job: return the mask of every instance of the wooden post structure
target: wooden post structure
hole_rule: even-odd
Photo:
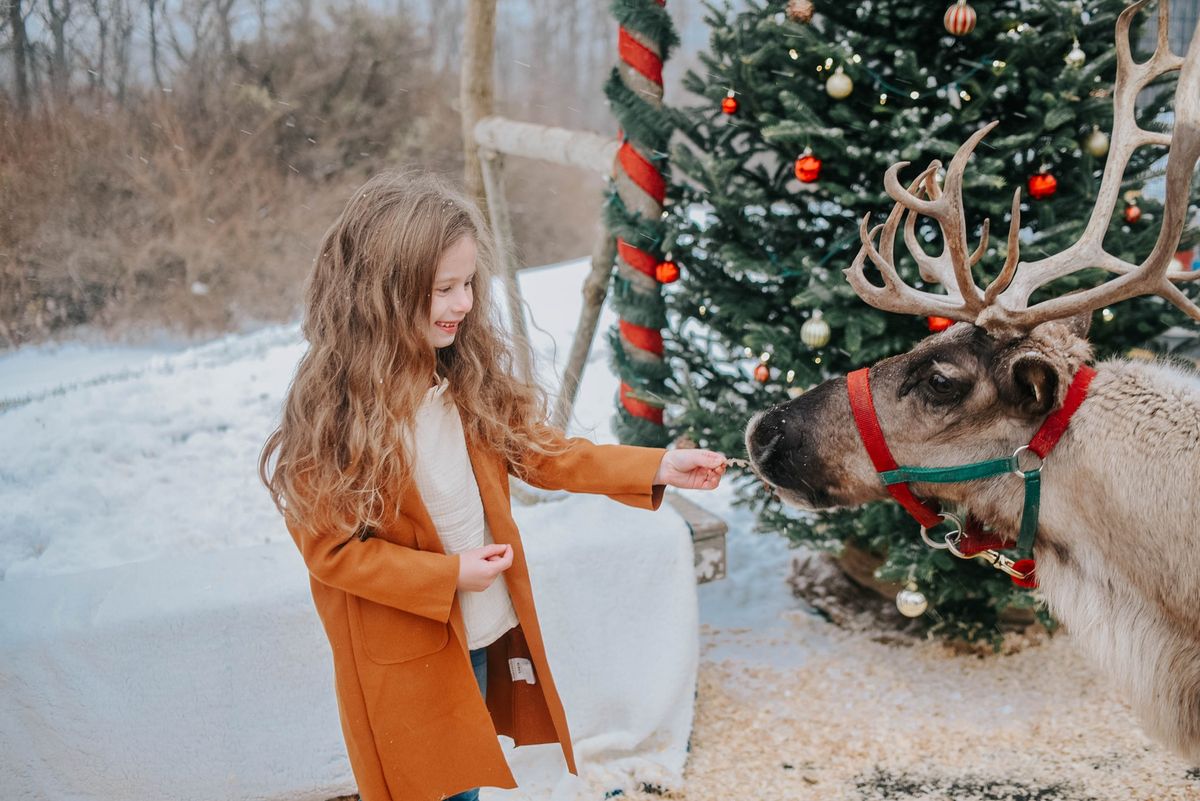
[[[601,226],[591,254],[591,269],[582,289],[584,303],[555,405],[551,424],[565,431],[569,423],[584,368],[588,358],[598,325],[599,316],[609,288],[611,267],[616,254],[614,236]]]
[[[460,79],[460,98],[464,152],[464,176],[466,193],[483,207],[485,203],[485,187],[478,151],[473,132],[477,121],[493,113],[494,83],[493,78],[496,0],[468,0],[464,27],[463,58]]]
[[[489,205],[498,248],[504,247],[505,282],[510,312],[514,320],[514,335],[528,342],[522,303],[516,278],[519,266],[512,262],[512,242],[511,225],[503,192],[502,161],[505,154],[585,169],[601,175],[607,174],[618,151],[619,142],[596,134],[490,117],[479,121],[474,128],[473,137],[479,146]],[[607,294],[615,245],[613,237],[602,226],[592,251],[591,270],[583,288],[584,305],[555,403],[552,424],[565,429],[570,418],[582,373],[594,339],[600,312]]]
[[[494,240],[494,249],[505,287],[518,371],[523,379],[530,382],[534,379],[532,361],[532,354],[524,312],[524,306],[517,282],[516,272],[520,268],[516,263],[511,228],[511,222],[503,183],[502,170],[503,157],[500,153],[480,146],[479,161]]]

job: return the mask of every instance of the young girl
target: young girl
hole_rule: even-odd
[[[340,717],[350,760],[363,801],[416,801],[477,798],[478,786],[516,787],[496,735],[512,736],[517,745],[559,742],[572,773],[575,769],[567,723],[546,659],[520,537],[510,511],[509,473],[541,488],[604,494],[635,507],[657,509],[664,485],[712,490],[724,471],[724,458],[710,451],[604,446],[566,437],[545,424],[545,399],[535,387],[514,377],[512,349],[492,315],[490,238],[475,206],[431,176],[383,174],[362,185],[324,237],[308,286],[303,330],[309,344],[289,390],[279,428],[266,441],[259,469],[308,566],[313,598],[332,646]]]

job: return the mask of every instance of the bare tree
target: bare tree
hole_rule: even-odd
[[[67,57],[66,27],[72,11],[73,0],[47,0],[47,15],[45,20],[51,32],[53,48],[50,60],[50,78],[52,90],[58,98],[65,98],[69,77],[69,69]]]
[[[28,40],[21,0],[8,0],[7,17],[8,24],[12,31],[12,49],[15,92],[18,110],[23,115],[28,113],[30,105],[29,80],[27,73],[27,62]]]
[[[233,49],[233,41],[231,17],[236,0],[213,0],[213,7],[221,45],[221,57],[223,62],[228,62],[232,55]]]
[[[159,6],[159,0],[146,0],[149,18],[149,29],[151,56],[151,70],[156,89],[161,93],[163,89],[163,85],[160,68],[160,59],[156,11]]]
[[[494,101],[493,73],[496,12],[496,0],[469,0],[465,24],[463,57],[460,78],[461,113],[463,134],[465,183],[468,195],[479,200],[481,208],[486,207],[483,179],[473,132],[476,122],[492,113]]]
[[[95,20],[97,28],[97,45],[99,49],[96,63],[93,68],[89,70],[89,83],[93,92],[104,90],[106,82],[106,65],[107,49],[109,38],[108,28],[109,22],[109,13],[103,6],[103,0],[88,0],[88,6]]]
[[[126,97],[131,51],[130,45],[133,29],[133,15],[129,0],[113,0],[113,57],[117,100],[119,104],[124,104]]]

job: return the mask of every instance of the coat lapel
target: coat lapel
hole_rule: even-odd
[[[402,508],[405,515],[413,521],[418,549],[444,554],[444,548],[431,518],[421,496],[415,480],[410,480],[407,485]]]

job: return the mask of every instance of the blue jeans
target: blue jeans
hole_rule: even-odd
[[[481,693],[486,697],[487,675],[487,652],[486,647],[470,651],[471,664]],[[480,789],[476,788],[448,797],[444,801],[477,801]]]

